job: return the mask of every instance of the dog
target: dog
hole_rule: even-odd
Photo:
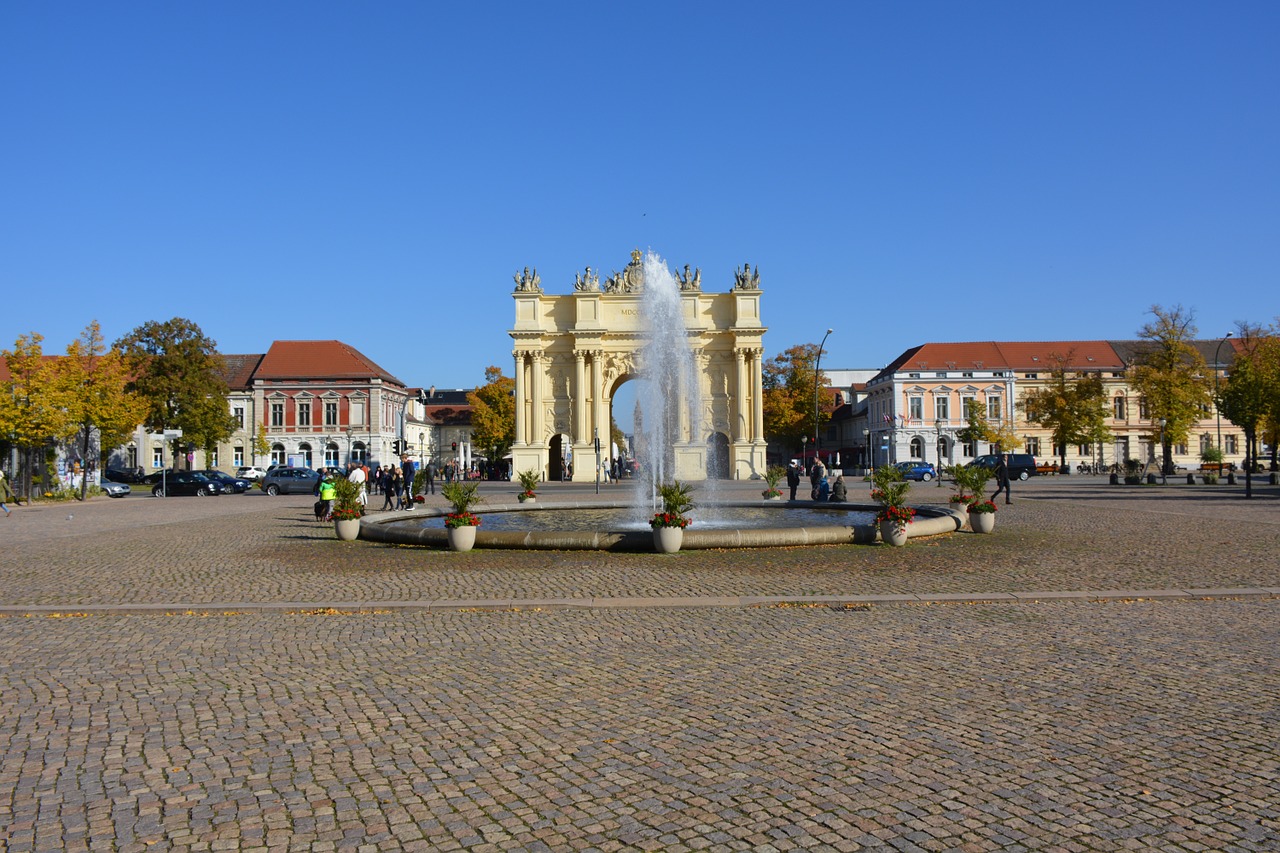
[[[322,522],[326,520],[326,502],[322,500],[317,500],[314,505],[313,510],[316,522]]]

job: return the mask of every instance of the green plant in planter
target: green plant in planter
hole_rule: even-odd
[[[695,506],[691,496],[693,489],[689,484],[675,480],[670,483],[659,484],[657,488],[664,509],[653,516],[650,522],[652,528],[669,527],[677,527],[683,529],[692,522],[683,514],[692,510]]]
[[[517,476],[522,486],[522,491],[518,497],[521,502],[532,498],[536,498],[536,494],[535,490],[539,482],[539,474],[536,470],[532,470],[518,472]]]
[[[778,487],[786,472],[783,467],[774,465],[767,467],[763,476],[767,487],[761,494],[765,499],[782,496],[782,491]]]
[[[332,517],[335,520],[342,520],[359,519],[364,515],[364,506],[359,502],[360,485],[352,482],[342,477],[336,477],[334,481],[335,495]]]
[[[978,466],[957,466],[949,467],[948,472],[952,477],[956,485],[956,493],[951,496],[950,500],[951,504],[962,504],[968,506],[979,500],[985,492],[986,485],[992,475],[990,469]]]
[[[876,469],[872,477],[872,486],[871,497],[883,506],[876,516],[876,522],[892,521],[900,525],[910,524],[914,519],[915,509],[906,505],[906,499],[911,485],[896,467],[887,465]]]
[[[1141,483],[1141,463],[1135,459],[1128,459],[1123,462],[1124,474],[1124,480],[1126,484],[1137,484]]]
[[[968,511],[972,513],[993,513],[997,512],[997,508],[994,502],[987,500],[976,500],[968,506]]]
[[[481,519],[471,511],[471,507],[483,502],[483,498],[478,493],[479,483],[474,481],[455,481],[444,485],[441,490],[441,494],[452,507],[454,512],[445,515],[445,527],[452,528],[467,526],[477,526],[481,525]]]

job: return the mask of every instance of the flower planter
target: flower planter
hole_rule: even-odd
[[[763,497],[767,501],[782,501],[784,496],[781,493],[776,495],[768,496]]]
[[[477,527],[471,525],[462,525],[462,526],[447,528],[447,536],[449,549],[453,551],[464,552],[472,550],[475,543]]]
[[[678,527],[654,527],[653,534],[655,551],[659,553],[674,553],[679,551],[682,545],[683,529]]]
[[[892,520],[885,520],[880,522],[880,532],[882,543],[896,547],[901,547],[905,545],[907,540],[907,530],[906,525]]]
[[[970,528],[975,533],[988,534],[994,531],[995,514],[987,512],[969,512],[968,515]]]
[[[339,519],[334,521],[337,538],[344,541],[353,541],[357,539],[359,535],[361,522],[359,518],[352,519]]]
[[[519,497],[519,502],[523,504],[526,503],[536,503],[536,498],[532,497],[525,497],[521,496],[523,497]]]

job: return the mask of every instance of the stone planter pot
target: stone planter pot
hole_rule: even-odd
[[[475,543],[477,528],[471,524],[447,529],[448,548],[453,551],[464,552],[472,550]]]
[[[335,520],[335,531],[338,539],[345,541],[353,541],[358,538],[360,530],[360,518],[354,519],[343,519]]]
[[[782,501],[784,496],[780,494],[779,495],[769,496],[764,498],[764,500],[771,501]]]
[[[518,499],[521,504],[525,504],[536,503],[536,498],[530,497],[522,497]]]
[[[884,544],[896,547],[901,547],[905,545],[907,540],[907,532],[906,525],[890,520],[885,520],[880,522],[879,526],[881,539]]]
[[[995,513],[979,512],[974,512],[970,511],[968,515],[970,527],[974,533],[987,534],[991,533],[994,529]]]
[[[681,548],[683,536],[683,528],[675,527],[654,527],[653,534],[655,551],[659,553],[677,553]]]

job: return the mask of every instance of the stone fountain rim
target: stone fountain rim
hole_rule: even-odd
[[[696,529],[696,522],[685,533],[681,550],[758,548],[842,544],[872,544],[878,540],[878,528],[874,523],[780,528],[734,528]],[[649,552],[653,551],[653,539],[650,531],[486,531],[482,528],[477,533],[476,548],[527,550],[595,550]],[[411,527],[403,522],[445,516],[449,509],[418,510],[362,518],[360,538],[390,544],[447,547],[446,528]],[[908,528],[908,538],[955,532],[964,526],[966,518],[955,509],[933,506],[918,506],[916,519]],[[629,509],[635,502],[581,502],[567,501],[550,504],[487,504],[480,514],[588,509]],[[717,507],[787,508],[789,501],[731,501],[708,504]],[[880,507],[874,504],[839,504],[841,510],[877,512]],[[810,502],[797,501],[795,505],[821,507]]]

